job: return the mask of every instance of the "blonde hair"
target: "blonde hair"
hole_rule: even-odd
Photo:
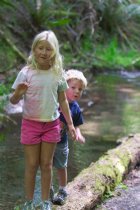
[[[41,41],[47,40],[50,44],[52,46],[53,50],[52,59],[54,56],[54,63],[53,61],[52,66],[57,75],[62,75],[64,71],[63,68],[63,64],[62,57],[59,51],[59,44],[56,36],[54,32],[49,30],[50,31],[44,31],[36,35],[33,41],[31,49],[30,56],[29,56],[27,61],[27,65],[29,65],[29,66],[37,69],[37,64],[34,57],[34,50],[38,43]]]
[[[84,72],[82,72],[78,70],[72,69],[69,70],[65,72],[65,77],[67,81],[71,80],[72,79],[76,79],[82,81],[82,82],[84,86],[85,89],[87,85],[87,80],[83,73]]]

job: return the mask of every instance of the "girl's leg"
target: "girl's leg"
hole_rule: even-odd
[[[40,165],[41,171],[41,182],[42,196],[42,200],[48,200],[49,198],[51,182],[52,170],[53,156],[56,144],[57,143],[52,143],[42,142],[41,147]]]
[[[32,200],[34,195],[35,182],[37,169],[38,169],[40,158],[40,144],[35,144],[37,145],[24,145],[25,161],[25,191],[26,199],[28,200]]]

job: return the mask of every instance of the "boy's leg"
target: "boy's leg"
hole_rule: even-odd
[[[67,196],[66,186],[67,184],[67,168],[65,167],[66,168],[57,169],[58,176],[59,182],[59,189],[58,193],[54,196],[53,203],[54,204],[59,205],[63,205],[65,203]]]
[[[68,144],[67,142],[65,143],[57,143],[56,148],[54,153],[53,162],[53,166],[56,168],[58,177],[59,187],[66,187],[67,183],[67,169],[68,157],[69,151]]]
[[[58,178],[59,184],[59,188],[65,188],[67,184],[67,167],[63,168],[61,168],[57,169]]]
[[[54,166],[57,170],[58,179],[59,185],[59,189],[58,193],[54,196],[53,203],[59,205],[63,205],[66,199],[67,195],[66,189],[67,181],[67,166],[69,150],[68,147],[68,143],[59,143],[61,144],[57,144],[54,156],[54,158],[53,162]]]

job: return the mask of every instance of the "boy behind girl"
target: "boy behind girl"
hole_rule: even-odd
[[[57,194],[53,197],[53,187],[51,188],[51,192],[52,196],[51,199],[53,203],[54,204],[58,205],[62,205],[65,203],[67,196],[66,186],[67,184],[67,167],[69,150],[68,145],[68,131],[66,122],[64,117],[61,111],[60,112],[60,118],[62,131],[61,132],[61,141],[57,144],[53,160],[53,165],[57,170],[58,179],[59,185],[59,190]],[[78,103],[77,102],[81,97],[84,89],[85,89],[87,85],[87,81],[84,75],[81,71],[72,69],[67,71],[66,72],[66,79],[69,86],[69,89],[66,90],[66,94],[70,109],[73,122],[76,132],[78,139],[77,141],[81,143],[85,143],[85,139],[81,133],[80,128],[79,126],[83,124],[83,117]]]

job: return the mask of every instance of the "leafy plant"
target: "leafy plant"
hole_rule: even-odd
[[[129,46],[131,47],[135,42],[136,45],[138,40],[139,34],[139,28],[140,12],[140,8],[139,1],[135,1],[123,0],[119,1],[117,0],[111,1],[113,0],[103,0],[99,1],[95,1],[95,9],[97,13],[98,22],[99,22],[98,26],[103,32],[101,36],[105,42],[107,38],[111,36],[116,36],[120,43],[124,43],[124,42]]]
[[[124,190],[128,189],[128,186],[126,184],[122,183],[120,183],[117,187],[117,188],[124,189]]]
[[[107,42],[104,46],[103,48],[101,44],[98,45],[98,46],[95,53],[95,57],[98,57],[100,60],[100,64],[99,62],[95,65],[100,65],[105,68],[118,69],[127,68],[127,69],[131,68],[137,64],[139,60],[135,61],[137,60],[134,59],[139,58],[139,50],[134,48],[134,47],[130,49],[131,48],[127,48],[124,50],[122,50],[118,43],[117,38],[113,38],[113,39]]]
[[[79,0],[75,1],[73,0],[63,1],[63,3],[58,0],[20,0],[22,1],[14,0],[13,1],[7,0],[0,0],[0,37],[3,43],[8,46],[6,49],[8,53],[2,55],[2,59],[1,59],[4,72],[5,70],[5,65],[4,60],[8,60],[9,67],[12,67],[12,60],[14,66],[16,63],[26,61],[26,58],[30,50],[31,43],[34,35],[42,30],[50,29],[56,32],[61,44],[61,50],[66,58],[66,64],[78,67],[84,66],[84,69],[87,65],[89,69],[97,66],[97,68],[101,66],[105,67],[111,64],[111,68],[115,66],[118,61],[121,67],[123,61],[119,55],[118,47],[123,49],[125,51],[135,49],[139,50],[139,46],[138,44],[139,40],[140,8],[139,1],[121,0],[91,0],[93,1]],[[107,46],[107,50],[103,49],[103,53],[98,58],[98,53],[95,52],[97,48],[104,45]],[[122,66],[126,67],[129,66],[125,64]],[[117,55],[118,60],[114,57]],[[11,60],[9,59],[11,54]],[[1,50],[0,54],[2,54]]]

